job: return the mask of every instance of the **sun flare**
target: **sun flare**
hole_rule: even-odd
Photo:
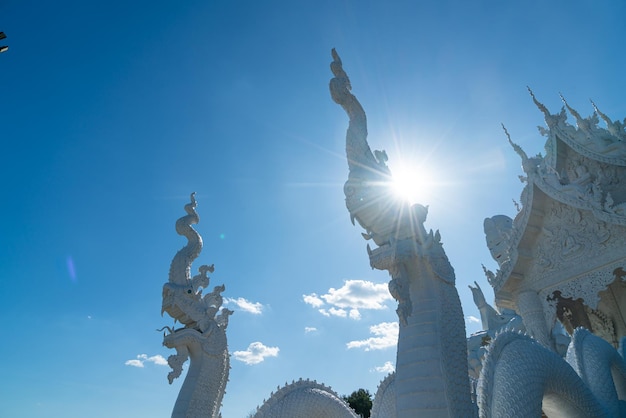
[[[397,197],[407,200],[412,204],[417,203],[428,204],[432,197],[436,183],[436,173],[430,168],[423,164],[415,165],[411,165],[404,163],[400,163],[390,167],[392,172],[391,188]]]

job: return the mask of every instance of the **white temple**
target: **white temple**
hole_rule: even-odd
[[[620,122],[614,122],[596,108],[592,117],[583,118],[563,100],[566,107],[576,120],[576,127],[567,124],[565,108],[553,116],[530,92],[535,103],[543,113],[548,129],[540,128],[547,140],[545,145],[546,155],[529,158],[519,146],[509,141],[522,160],[526,184],[521,197],[523,205],[514,220],[494,217],[484,221],[488,247],[500,267],[496,274],[487,272],[498,306],[516,309],[523,318],[528,333],[542,343],[553,348],[558,346],[553,329],[557,321],[571,334],[575,328],[582,326],[611,343],[616,349],[621,338],[626,336],[626,290],[622,279],[626,274],[623,269],[626,264],[626,151],[624,127]],[[606,123],[607,129],[598,127],[598,114]]]
[[[365,112],[354,95],[338,54],[333,50],[331,96],[349,115],[346,146],[349,174],[344,189],[349,216],[363,228],[371,267],[390,272],[389,291],[398,303],[399,334],[395,372],[382,381],[375,395],[372,417],[551,417],[626,417],[626,363],[617,350],[626,334],[626,251],[626,134],[623,123],[613,121],[595,107],[592,117],[583,118],[565,103],[577,126],[568,125],[565,108],[553,115],[531,94],[533,100],[544,116],[548,128],[539,128],[546,139],[546,154],[529,157],[504,131],[513,149],[522,158],[524,188],[516,218],[499,215],[484,220],[486,242],[499,267],[495,273],[484,269],[496,296],[496,308],[487,303],[479,286],[470,286],[485,330],[466,339],[463,315],[455,283],[455,275],[442,246],[440,233],[424,229],[428,209],[396,198],[388,186],[391,176],[385,151],[370,151]],[[192,226],[199,221],[193,194],[185,215],[176,222],[176,230],[190,242],[173,257],[169,281],[163,286],[163,310],[185,326],[165,334],[164,345],[177,351],[167,360],[171,367],[170,382],[181,374],[182,363],[190,358],[190,368],[173,411],[172,417],[218,417],[228,377],[229,359],[225,333],[231,311],[221,308],[223,285],[202,296],[214,266],[200,266],[198,275],[191,277],[191,264],[201,250],[202,240]],[[255,417],[357,417],[345,402],[329,388],[315,381],[299,380],[277,390],[257,411]],[[601,117],[607,128],[597,126]]]

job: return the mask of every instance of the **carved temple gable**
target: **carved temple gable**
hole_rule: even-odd
[[[618,225],[611,225],[597,219],[588,211],[578,209],[550,199],[550,203],[546,209],[544,220],[541,230],[542,234],[535,245],[533,257],[535,262],[528,273],[529,280],[534,283],[558,282],[578,273],[580,269],[585,267],[581,266],[580,260],[588,260],[585,264],[587,269],[593,268],[595,264],[601,265],[608,260],[614,260],[621,257],[619,249],[626,245],[626,227]]]

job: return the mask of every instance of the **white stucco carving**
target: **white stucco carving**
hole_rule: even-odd
[[[492,256],[501,268],[503,264],[510,263],[509,251],[511,246],[510,244],[513,230],[513,220],[509,217],[505,215],[496,215],[496,216],[484,219],[484,229],[488,248]]]
[[[623,186],[626,182],[626,144],[623,140],[625,127],[619,122],[614,122],[596,109],[596,114],[588,118],[583,118],[567,104],[558,114],[551,114],[545,106],[539,102],[531,91],[531,97],[539,109],[543,112],[548,129],[540,128],[540,132],[547,137],[545,146],[546,154],[544,158],[540,153],[534,157],[528,157],[521,147],[514,143],[506,129],[504,130],[511,145],[520,156],[525,174],[521,179],[527,183],[522,193],[520,211],[514,220],[507,248],[499,248],[497,253],[505,256],[497,260],[500,269],[494,275],[492,284],[497,293],[511,273],[518,259],[517,251],[521,237],[526,229],[536,188],[554,200],[562,203],[568,207],[585,211],[598,221],[591,222],[596,228],[602,224],[626,226],[626,193]],[[566,107],[576,120],[577,128],[567,123]],[[567,158],[557,158],[562,152],[563,147],[570,147],[574,152],[568,154]],[[607,124],[607,129],[598,127],[598,113]],[[567,244],[572,244],[570,254],[574,254],[578,248],[573,240],[569,239]],[[493,235],[485,224],[485,231],[488,242]],[[607,234],[602,231],[597,231],[599,239]],[[542,255],[542,263],[551,259]]]
[[[191,202],[185,205],[186,216],[180,218],[176,223],[176,231],[187,238],[188,242],[173,258],[170,269],[169,280],[163,287],[162,313],[167,312],[174,320],[184,324],[183,328],[173,329],[166,326],[168,333],[164,335],[163,345],[176,350],[176,354],[169,356],[168,363],[172,369],[168,376],[169,383],[181,375],[183,363],[190,359],[189,370],[174,407],[172,417],[198,418],[203,417],[218,417],[230,369],[226,335],[228,317],[234,312],[224,308],[220,309],[222,302],[221,293],[226,289],[223,285],[214,287],[213,292],[202,296],[202,288],[207,288],[209,284],[207,273],[215,271],[213,266],[200,265],[199,274],[191,278],[191,264],[198,256],[202,249],[202,239],[192,226],[199,222],[196,206],[195,194],[191,194]]]
[[[620,261],[612,263],[579,276],[571,278],[563,283],[545,288],[540,293],[540,298],[544,304],[544,310],[548,324],[554,323],[556,314],[556,303],[551,297],[557,290],[563,298],[580,298],[590,309],[596,309],[600,300],[599,293],[608,287],[615,279],[615,273],[624,266],[626,265],[626,259]]]
[[[518,312],[522,316],[527,333],[540,343],[547,347],[551,347],[550,328],[546,323],[543,304],[537,292],[532,289],[526,289],[518,293],[516,301],[517,302]]]
[[[513,143],[508,133],[509,142],[522,159],[522,166],[527,176],[526,181],[535,185],[552,198],[579,209],[590,210],[598,219],[615,224],[626,225],[626,197],[620,187],[626,178],[626,144],[623,140],[623,126],[602,115],[610,129],[598,128],[598,117],[596,113],[590,117],[584,119],[566,103],[567,109],[576,117],[578,127],[574,127],[568,124],[564,107],[558,115],[553,115],[536,98],[531,91],[532,100],[544,114],[549,129],[540,128],[540,132],[547,137],[545,158],[540,154],[530,159],[517,144]],[[575,151],[575,155],[567,159],[563,165],[556,157],[559,152],[559,147],[567,146]]]
[[[569,349],[578,351],[581,357],[578,363],[593,364],[594,368],[584,368],[594,376],[585,376],[580,369],[576,370],[557,354],[527,336],[511,332],[506,332],[501,334],[490,344],[478,385],[478,401],[480,417],[522,417],[541,416],[542,412],[551,417],[620,417],[624,411],[616,394],[616,387],[621,387],[626,381],[623,375],[606,379],[607,375],[614,365],[621,371],[626,365],[614,349],[598,337],[592,335],[582,340],[575,335]],[[596,352],[597,345],[601,345],[606,351]]]
[[[255,418],[273,418],[284,417],[313,418],[322,417],[345,418],[356,418],[358,417],[341,397],[329,387],[314,381],[300,379],[277,389],[277,391],[270,394],[270,398],[259,407],[254,415]]]
[[[497,259],[500,268],[494,273],[488,273],[497,298],[505,299],[513,307],[528,303],[520,299],[521,292],[536,291],[543,307],[545,327],[540,326],[538,319],[523,318],[526,322],[533,321],[535,328],[552,329],[556,316],[555,291],[562,300],[581,300],[579,317],[598,322],[604,316],[619,322],[613,325],[606,323],[603,329],[613,328],[620,336],[626,332],[626,326],[615,304],[608,313],[598,310],[599,294],[614,281],[613,270],[624,267],[626,259],[622,250],[626,244],[626,144],[624,140],[624,125],[620,122],[613,122],[593,104],[596,113],[585,119],[563,99],[565,105],[559,114],[552,114],[530,91],[532,99],[543,114],[548,128],[540,128],[540,133],[546,137],[545,156],[528,157],[521,147],[513,142],[505,128],[508,141],[521,159],[524,172],[523,206],[513,223],[507,248],[499,248],[497,256],[503,253],[505,262]],[[576,121],[576,127],[567,124],[566,108]],[[486,219],[485,230],[488,243],[495,233],[488,230]],[[599,116],[607,123],[607,129],[598,127]],[[529,332],[545,335],[543,331],[529,329]],[[582,313],[583,306],[590,311],[589,315]],[[525,222],[518,222],[521,214],[526,218]],[[524,258],[519,257],[519,251],[524,251]]]
[[[393,417],[397,417],[396,408],[395,375],[395,371],[386,376],[379,384],[373,400],[371,415],[372,418]]]
[[[482,331],[474,333],[467,339],[468,355],[468,369],[472,390],[472,401],[476,402],[478,380],[482,369],[482,364],[489,345],[496,337],[498,333],[507,330],[517,332],[525,332],[526,330],[522,318],[512,310],[508,309],[496,310],[492,305],[487,302],[484,294],[479,286],[475,281],[474,286],[469,286],[475,303],[481,315]]]
[[[503,217],[507,217],[504,215],[496,215],[490,218],[486,218],[483,224],[488,247],[499,267],[495,273],[485,269],[490,284],[496,292],[503,286],[505,280],[510,274],[518,259],[518,246],[523,236],[523,232],[527,227],[531,213],[529,208],[534,196],[534,188],[527,185],[528,186],[524,187],[520,196],[519,211],[513,220],[511,229],[506,231],[506,240],[502,240],[495,253],[491,248],[490,243],[499,235],[504,233],[499,231],[496,226],[498,223],[494,221],[493,229],[490,225],[492,223],[488,219]],[[525,177],[523,181],[528,181]],[[502,247],[506,244],[505,248]]]
[[[513,328],[516,330],[520,330],[523,328],[517,324],[521,319],[513,310],[505,309],[500,312],[497,310],[487,302],[484,294],[478,283],[474,282],[474,286],[468,285],[469,289],[471,290],[474,302],[480,312],[482,325],[483,330],[496,331],[500,330],[504,327]]]

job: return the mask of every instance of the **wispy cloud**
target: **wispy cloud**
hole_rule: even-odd
[[[160,355],[156,355],[148,357],[146,354],[139,354],[136,359],[127,360],[124,365],[135,367],[143,368],[146,362],[151,362],[157,365],[166,366],[168,365],[167,361],[164,357]]]
[[[317,328],[313,327],[305,327],[304,329],[305,333],[309,333],[316,332],[317,330]]]
[[[388,374],[396,370],[395,369],[395,368],[391,361],[386,361],[383,366],[378,366],[371,370],[371,371]]]
[[[263,310],[263,306],[261,303],[248,301],[247,299],[241,297],[237,298],[224,298],[224,304],[232,304],[238,307],[240,310],[257,315],[261,314]]]
[[[277,357],[279,352],[280,351],[278,347],[268,347],[260,342],[252,342],[245,351],[236,351],[231,354],[237,360],[244,362],[245,364],[252,365],[260,363],[264,361],[268,357]]]
[[[465,317],[466,322],[469,323],[481,323],[481,320],[475,316],[469,315]]]
[[[397,322],[384,322],[370,327],[370,333],[376,336],[363,340],[359,340],[351,341],[346,344],[348,349],[357,348],[363,348],[367,351],[374,350],[380,350],[395,346],[397,343],[399,327]]]
[[[360,309],[367,309],[378,310],[387,308],[385,302],[392,300],[386,284],[377,284],[369,281],[361,280],[345,280],[343,287],[336,289],[331,287],[327,293],[319,296],[315,293],[303,295],[304,302],[319,310],[320,313],[326,316],[348,317],[356,320],[361,319]],[[323,307],[328,304],[330,307]]]

